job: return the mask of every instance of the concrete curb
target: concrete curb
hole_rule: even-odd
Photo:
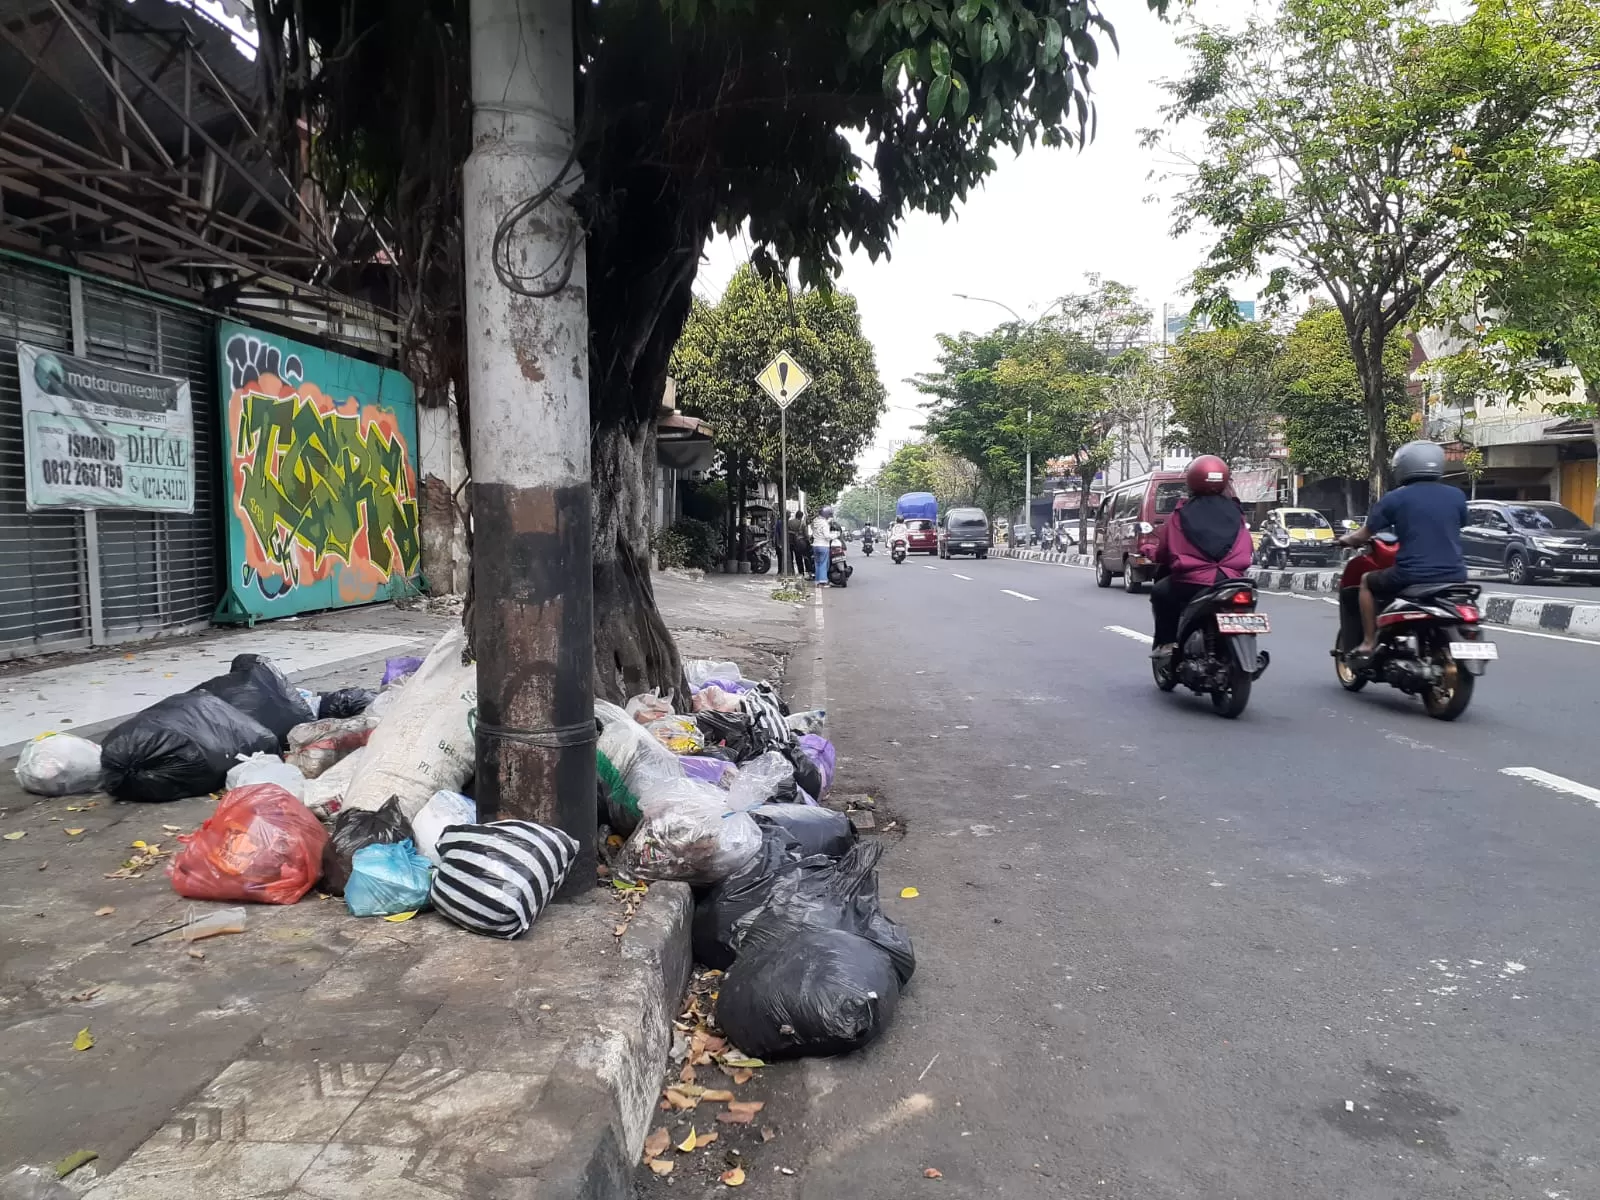
[[[1570,601],[1549,597],[1509,593],[1484,592],[1482,602],[1482,617],[1488,623],[1526,631],[1563,635],[1588,640],[1600,641],[1600,604]],[[1264,589],[1300,593],[1337,594],[1340,571],[1287,571],[1252,568],[1248,574]]]
[[[997,557],[1067,566],[1093,567],[1093,558],[1088,555],[1029,549],[1017,549],[1009,547],[994,547],[988,553]]]

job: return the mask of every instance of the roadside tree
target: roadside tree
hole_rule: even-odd
[[[1232,312],[1223,290],[1229,280],[1267,275],[1269,300],[1320,289],[1334,301],[1351,348],[1368,418],[1367,464],[1375,495],[1382,491],[1388,462],[1386,355],[1389,338],[1425,312],[1436,286],[1457,266],[1529,228],[1544,203],[1543,177],[1585,143],[1594,125],[1598,9],[1586,0],[1487,0],[1456,21],[1425,0],[1288,0],[1272,18],[1254,17],[1238,32],[1198,24],[1185,40],[1193,55],[1190,74],[1169,84],[1168,122],[1199,124],[1205,141],[1178,202],[1176,232],[1211,226],[1218,237],[1193,282],[1205,306],[1222,321]]]
[[[1216,454],[1230,462],[1263,458],[1269,449],[1272,425],[1282,402],[1283,388],[1280,359],[1284,340],[1265,323],[1247,322],[1228,327],[1184,333],[1171,350],[1164,371],[1167,392],[1172,402],[1173,424],[1166,435],[1170,444],[1183,446],[1195,454]]]
[[[794,262],[804,283],[817,286],[838,273],[846,247],[883,257],[903,216],[914,209],[948,217],[1006,149],[1082,144],[1093,127],[1088,80],[1110,26],[1092,0],[922,0],[909,4],[727,0],[624,0],[577,8],[578,145],[568,183],[583,224],[589,322],[596,684],[610,696],[680,683],[678,655],[655,607],[646,569],[653,422],[674,346],[689,315],[701,251],[713,231],[748,230],[763,275]],[[297,185],[307,174],[335,207],[354,189],[374,219],[388,223],[409,210],[419,231],[404,246],[418,260],[405,273],[442,310],[461,306],[459,164],[464,155],[467,0],[257,0],[268,137]],[[546,219],[530,195],[521,219]],[[303,152],[304,131],[315,132],[310,156]]]

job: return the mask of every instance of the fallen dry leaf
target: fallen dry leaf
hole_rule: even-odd
[[[651,1159],[648,1163],[649,1168],[658,1176],[665,1176],[671,1174],[674,1168],[675,1164],[672,1160],[666,1159]]]
[[[900,897],[903,899],[912,899],[917,898],[920,894],[917,888],[913,887],[906,887],[901,890]]]
[[[766,1063],[762,1060],[736,1054],[727,1054],[720,1059],[721,1066],[734,1068],[753,1069],[765,1067]]]
[[[742,1086],[750,1081],[754,1076],[754,1072],[746,1068],[737,1068],[730,1073],[733,1083],[737,1086]]]
[[[647,1138],[644,1144],[644,1157],[646,1161],[660,1156],[670,1146],[670,1135],[666,1127],[657,1127]]]
[[[718,1140],[720,1135],[714,1131],[709,1131],[698,1135],[698,1147],[703,1148],[710,1145]]]
[[[75,1037],[71,1047],[76,1051],[85,1051],[95,1046],[95,1040],[91,1034],[89,1028],[85,1027]]]
[[[614,937],[621,938],[627,931],[627,924],[617,924],[614,928],[613,933]]]
[[[4,840],[11,841],[16,841],[26,837],[26,831],[16,831],[3,835]]]
[[[664,1099],[670,1107],[679,1111],[691,1110],[697,1107],[699,1102],[698,1098],[689,1096],[679,1089],[675,1087],[665,1090]]]
[[[63,831],[68,837],[75,837],[81,835],[86,831],[84,827],[78,827],[76,828],[68,828]]]
[[[726,1110],[717,1116],[718,1122],[747,1125],[751,1123],[756,1115],[764,1106],[764,1102],[758,1101],[735,1101],[728,1104]]]
[[[99,917],[107,916],[113,914],[116,910],[114,906],[104,906],[94,912],[94,916]]]
[[[777,1131],[771,1127],[763,1126],[760,1131],[760,1136],[763,1143],[769,1142],[773,1140],[777,1137]]]
[[[729,1187],[735,1187],[742,1186],[745,1181],[745,1173],[742,1168],[736,1167],[720,1175],[720,1182]]]
[[[695,1128],[691,1125],[688,1134],[683,1142],[679,1143],[676,1148],[683,1153],[689,1153],[694,1151],[698,1144]]]
[[[85,1002],[95,997],[103,988],[99,986],[97,986],[72,995],[68,998],[74,1002]]]
[[[929,1167],[924,1170],[923,1174],[924,1178],[931,1179],[942,1179],[942,1172],[935,1168]]]
[[[728,1102],[736,1100],[733,1091],[723,1090],[707,1090],[699,1097],[704,1102]]]
[[[686,1063],[679,1075],[679,1082],[693,1085],[696,1081],[696,1071],[693,1065]]]
[[[393,923],[408,921],[416,916],[419,910],[412,910],[388,915],[383,917],[384,920]]]

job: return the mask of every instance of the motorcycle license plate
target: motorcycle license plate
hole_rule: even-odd
[[[1216,619],[1218,632],[1224,634],[1265,634],[1270,632],[1270,622],[1267,614],[1255,613],[1244,614],[1234,613],[1218,613]]]
[[[1494,643],[1484,642],[1450,642],[1450,649],[1451,655],[1458,660],[1494,660],[1498,658],[1497,647]]]

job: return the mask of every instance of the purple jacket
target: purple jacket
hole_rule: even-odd
[[[1188,501],[1184,500],[1161,527],[1153,558],[1156,563],[1168,566],[1175,582],[1210,586],[1217,582],[1219,569],[1223,579],[1242,578],[1250,564],[1253,552],[1253,544],[1243,515],[1231,501],[1234,511],[1238,513],[1238,529],[1231,546],[1220,559],[1210,558],[1197,547],[1184,532],[1180,515]]]

